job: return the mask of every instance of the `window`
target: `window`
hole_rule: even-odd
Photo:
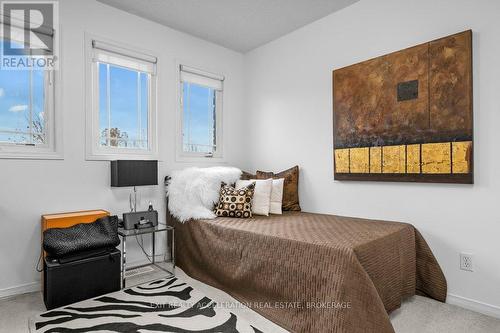
[[[222,157],[222,109],[223,77],[193,68],[182,65],[180,67],[180,86],[181,135],[180,146],[181,156],[204,157]]]
[[[0,157],[7,158],[58,158],[61,156],[56,153],[55,140],[54,80],[54,71],[39,67],[8,69],[4,68],[0,69]],[[31,56],[22,52],[21,44],[15,40],[0,38],[2,48],[9,46],[19,49],[19,56]]]
[[[155,158],[156,152],[156,130],[155,90],[156,82],[156,58],[151,56],[103,42],[91,40],[91,74],[92,78],[91,105],[89,130],[87,134],[87,159],[146,158]]]
[[[47,127],[46,122],[47,118],[45,102],[46,89],[50,85],[46,85],[46,74],[44,69],[32,69],[28,70],[0,70],[0,125],[0,143],[5,144],[40,146],[47,144]]]
[[[148,149],[148,74],[142,72],[131,70],[105,63],[99,63],[99,121],[100,147],[110,147],[144,149]]]

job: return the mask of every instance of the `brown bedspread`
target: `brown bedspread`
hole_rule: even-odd
[[[250,219],[218,218],[214,220],[190,221],[184,224],[176,223],[176,259],[178,264],[187,274],[208,284],[225,291],[267,318],[292,332],[394,332],[388,316],[389,312],[399,307],[402,300],[417,293],[442,301],[446,298],[446,281],[440,268],[424,239],[411,224],[388,222],[310,213],[291,212],[280,216],[258,217]]]

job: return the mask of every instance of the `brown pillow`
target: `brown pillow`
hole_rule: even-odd
[[[242,171],[242,173],[240,177],[241,180],[245,180],[256,179],[256,175],[250,173],[245,171]]]
[[[256,172],[256,179],[264,179],[273,178],[275,179],[284,178],[283,198],[282,205],[282,209],[285,211],[301,211],[299,203],[298,187],[299,175],[299,166],[295,166],[291,168],[278,173],[259,171]]]
[[[218,216],[241,218],[252,218],[252,201],[255,185],[255,181],[245,187],[237,189],[222,182],[219,194],[219,201],[213,212]]]

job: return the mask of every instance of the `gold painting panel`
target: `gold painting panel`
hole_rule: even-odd
[[[405,146],[400,146],[390,146],[382,147],[382,155],[383,159],[382,172],[385,173],[406,173],[406,161]]]
[[[369,171],[369,148],[351,148],[350,151],[350,173],[368,173]]]
[[[472,148],[472,142],[467,141],[465,142],[453,142],[452,147],[452,157],[453,163],[452,165],[454,174],[467,174],[471,172]]]
[[[411,145],[407,145],[406,150],[407,161],[406,172],[410,174],[417,174],[421,173],[421,169],[420,150],[421,145],[417,144],[413,144]]]
[[[382,172],[382,148],[380,147],[371,147],[370,150],[370,173],[376,174]]]
[[[447,174],[451,173],[451,144],[447,142],[445,143],[440,143],[422,144],[422,173],[427,174]]]
[[[335,169],[337,173],[349,173],[349,149],[335,149]]]

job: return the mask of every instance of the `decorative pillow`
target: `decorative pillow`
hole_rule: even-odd
[[[263,215],[268,216],[270,211],[270,203],[273,179],[261,180],[252,179],[250,180],[238,180],[236,183],[236,189],[243,188],[247,186],[252,183],[255,183],[255,188],[252,203],[252,213],[256,215]]]
[[[264,179],[273,178],[275,179],[284,178],[283,198],[282,209],[285,211],[301,211],[299,203],[298,187],[299,175],[299,166],[295,166],[291,168],[278,173],[258,171],[256,173],[257,179]]]
[[[272,214],[282,214],[282,206],[283,194],[284,182],[284,178],[279,178],[281,179],[273,179],[272,183],[272,187],[269,212]]]
[[[241,218],[248,218],[252,217],[252,199],[254,194],[255,182],[252,182],[246,186],[239,189],[229,186],[226,183],[222,182],[220,189],[220,194],[219,201],[214,211],[214,213],[218,216]]]

